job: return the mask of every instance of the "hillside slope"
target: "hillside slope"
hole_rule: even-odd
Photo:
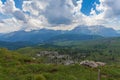
[[[61,65],[49,64],[42,63],[41,64],[42,60],[36,60],[31,57],[25,56],[24,54],[20,54],[17,52],[9,51],[6,49],[0,49],[0,80],[62,80],[80,80],[78,79],[87,80],[96,80],[97,78],[98,68],[91,68],[79,65],[78,64],[66,66],[65,65]],[[100,70],[101,68],[101,79],[104,80],[119,80],[120,78],[119,65],[107,65],[103,67],[99,67]]]

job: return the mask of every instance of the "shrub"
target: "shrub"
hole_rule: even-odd
[[[36,75],[34,76],[35,80],[46,80],[46,78],[42,75]]]

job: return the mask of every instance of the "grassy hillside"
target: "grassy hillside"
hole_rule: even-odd
[[[120,64],[120,38],[111,38],[109,39],[94,40],[88,41],[69,41],[57,42],[50,44],[41,44],[38,46],[34,47],[30,47],[24,48],[17,50],[18,52],[23,53],[30,56],[32,55],[36,55],[40,50],[58,51],[61,54],[67,54],[71,56],[73,56],[71,57],[75,60],[79,60],[80,61],[88,59],[89,60],[100,61],[105,62],[110,64],[113,63]],[[25,53],[30,53],[28,54]]]
[[[17,52],[13,51],[9,51],[6,49],[0,49],[0,80],[97,80],[97,76],[98,68],[91,68],[83,66],[77,64],[73,65],[64,65],[48,64],[43,64],[42,61],[36,59],[36,60],[29,56],[29,58],[26,54],[26,57],[24,54],[20,54]],[[107,65],[103,67],[99,67],[100,70],[101,68],[101,80],[119,80],[120,78],[120,65]]]
[[[83,45],[87,46],[92,45],[98,45],[102,44],[100,45],[105,44],[102,46],[106,45],[113,46],[120,46],[120,37],[115,37],[117,38],[106,38],[93,40],[81,41],[63,41],[55,42],[54,45],[61,46],[77,46],[82,45],[83,47]]]
[[[53,44],[40,44],[36,46],[32,47],[29,47],[21,48],[17,50],[11,51],[4,48],[1,48],[0,51],[0,80],[97,80],[98,69],[102,70],[101,71],[101,80],[120,80],[120,38],[111,38],[109,39],[96,40],[88,41],[70,41],[60,42],[56,42]],[[106,65],[105,66],[93,68],[85,66],[80,65],[80,62],[86,60],[98,61],[106,63]],[[68,62],[72,61],[75,63],[67,65],[63,64],[65,61],[69,61]],[[40,54],[44,54],[43,53],[45,54],[41,56]]]

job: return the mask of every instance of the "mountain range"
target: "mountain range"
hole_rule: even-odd
[[[81,25],[83,26],[78,26],[75,28],[71,30],[64,30],[66,31],[58,30],[53,30],[47,29],[35,30],[27,32],[25,31],[18,31],[5,34],[0,34],[0,41],[15,42],[22,41],[22,42],[26,41],[24,42],[40,43],[52,41],[58,41],[63,40],[61,41],[67,40],[65,41],[70,40],[88,40],[100,38],[107,37],[119,37],[120,35],[120,33],[119,33],[115,30],[111,28],[107,28],[103,26],[98,25],[96,26],[87,26]]]

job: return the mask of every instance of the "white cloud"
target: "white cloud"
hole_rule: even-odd
[[[46,0],[39,0],[33,1],[35,0],[30,0],[28,1],[24,1],[23,4],[22,8],[23,6],[23,11],[28,12],[31,14],[29,15],[36,16],[40,16],[38,15],[42,14],[42,12],[47,8],[45,7],[49,4],[48,3],[47,1],[49,0],[45,1]]]
[[[0,33],[7,33],[15,31],[21,30],[22,22],[15,19],[16,18],[12,18],[10,19],[4,19],[4,20],[0,22]]]
[[[104,25],[104,26],[113,28],[117,30],[120,29],[120,25],[119,27],[120,23],[119,24],[120,19],[120,4],[119,6],[120,0],[114,0],[116,1],[112,0],[100,0],[100,4],[96,4],[95,2],[96,8],[96,10],[101,13],[97,14],[95,10],[94,11],[92,7],[90,14],[92,15],[88,16],[84,16],[83,18],[86,24],[90,26],[93,25]]]
[[[30,14],[26,15],[28,18],[27,17],[28,21],[26,25],[25,24],[26,28],[25,28],[27,31],[35,29],[40,29],[44,27],[44,28],[59,29],[63,29],[61,30],[67,29],[69,29],[65,27],[73,25],[75,24],[76,26],[76,23],[73,24],[73,22],[77,21],[77,17],[75,16],[79,15],[81,6],[82,0],[77,2],[75,2],[75,0],[63,0],[65,1],[57,0],[40,0],[32,1],[34,0],[30,0],[28,1],[24,1],[23,6],[23,10],[24,12],[28,12]],[[73,3],[74,2],[74,5]],[[27,27],[28,26],[30,27]],[[61,27],[62,26],[64,27]]]
[[[120,4],[120,0],[107,0],[105,1],[104,2],[104,3],[106,6],[107,7],[106,14],[107,17],[115,17],[120,16],[120,6],[119,2]]]
[[[45,28],[45,25],[46,27],[48,23],[45,23],[48,21],[43,17],[45,16],[40,16],[37,18],[29,17],[28,21],[26,21],[28,22],[23,24],[23,28],[25,31],[38,30],[44,28]]]
[[[0,1],[0,14],[2,11],[2,5],[3,7],[1,0]]]
[[[97,5],[96,9],[102,13],[99,15],[102,15],[102,19],[99,19],[104,23],[102,24],[108,27],[111,27],[115,29],[120,29],[120,25],[119,27],[120,23],[119,24],[120,19],[120,4],[119,6],[120,0],[100,0],[101,4],[99,5]]]
[[[1,12],[4,14],[10,14],[14,12],[14,11],[18,9],[15,7],[15,5],[14,0],[7,0],[4,5],[1,6]]]
[[[25,15],[22,11],[18,10],[17,10],[12,13],[15,18],[24,22],[27,22]]]
[[[1,19],[0,20],[0,33],[7,33],[20,30],[22,25],[23,25],[22,17],[23,18],[24,18],[24,14],[22,14],[22,11],[21,11],[15,7],[15,5],[14,0],[7,0],[3,5],[1,1],[1,0],[0,1],[0,14],[3,14],[1,15],[0,16],[3,18]]]
[[[90,25],[88,26],[95,25],[103,25],[117,29],[120,29],[119,27],[120,23],[120,18],[117,16],[120,16],[120,4],[119,6],[120,0],[100,0],[100,4],[95,4],[97,3],[93,4],[96,5],[96,10],[101,13],[97,14],[96,11],[93,9],[91,9],[90,16],[87,16],[81,12],[80,11],[80,10],[82,6],[82,1],[84,0],[78,0],[76,3],[76,0],[26,0],[24,1],[22,6],[22,10],[19,9],[15,7],[15,5],[14,0],[6,0],[8,1],[4,4],[2,4],[1,0],[0,1],[0,14],[6,15],[7,16],[11,16],[6,19],[2,19],[0,22],[0,33],[6,32],[10,32],[15,31],[22,29],[28,31],[35,30],[43,28],[47,28],[57,30],[57,29],[62,30],[70,30],[77,26],[78,25]]]

